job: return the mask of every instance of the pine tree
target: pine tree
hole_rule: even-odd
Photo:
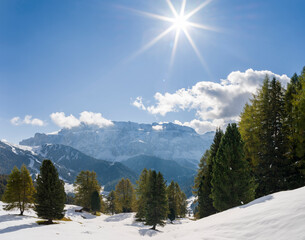
[[[96,214],[97,211],[101,211],[101,199],[99,193],[100,192],[94,191],[91,195],[91,209],[94,213],[95,216]]]
[[[111,213],[113,215],[116,211],[116,203],[115,192],[113,191],[111,191],[107,197],[107,211]]]
[[[186,194],[183,191],[182,192],[178,183],[175,183],[175,191],[176,195],[177,203],[176,217],[181,217],[179,218],[185,217],[185,216],[187,212],[187,204],[186,200],[187,200]]]
[[[168,204],[166,192],[166,185],[163,177],[160,171],[157,175],[156,171],[152,171],[149,177],[147,195],[146,213],[145,220],[145,224],[148,225],[152,225],[152,229],[156,231],[156,225],[158,224],[162,226],[166,225],[165,224],[165,221],[167,217],[168,211]]]
[[[299,88],[298,88],[293,101],[294,123],[295,130],[296,134],[294,138],[295,138],[296,144],[296,154],[299,161],[297,162],[296,163],[298,171],[298,172],[303,173],[302,178],[304,178],[305,172],[305,67],[304,67],[300,76],[298,77],[299,81]],[[301,184],[304,185],[304,181],[305,180],[301,179]]]
[[[195,180],[195,184],[194,188],[196,188],[195,196],[197,196],[197,201],[198,203],[196,217],[201,218],[208,216],[217,212],[213,205],[213,201],[211,197],[212,189],[211,182],[212,178],[212,174],[213,164],[215,161],[216,156],[221,140],[223,136],[223,132],[221,129],[217,129],[214,137],[213,142],[209,150],[207,150],[201,159],[198,172]]]
[[[122,178],[118,183],[115,188],[116,202],[117,208],[119,212],[131,212],[134,210],[135,202],[135,196],[134,189],[129,179],[128,178],[126,179]]]
[[[64,189],[64,182],[59,179],[57,171],[51,160],[44,160],[40,168],[40,173],[37,177],[36,181],[37,185],[37,188],[35,210],[38,216],[38,217],[49,220],[46,222],[49,224],[53,223],[52,220],[59,219],[63,218],[64,214],[65,199],[66,197]]]
[[[100,186],[97,180],[96,172],[92,171],[81,171],[76,178],[74,185],[75,187],[75,199],[76,203],[84,208],[84,209],[89,211],[91,208],[91,196],[94,191],[100,192],[101,187]]]
[[[14,168],[9,176],[7,183],[6,189],[4,193],[3,201],[8,204],[4,207],[4,210],[10,210],[16,208],[20,209],[20,215],[23,215],[24,211],[30,208],[31,206],[34,202],[34,198],[33,196],[35,191],[30,174],[25,165],[22,165],[20,172],[17,167],[14,167]]]
[[[137,182],[136,192],[137,202],[137,212],[136,217],[138,221],[143,221],[145,217],[146,202],[147,188],[150,171],[146,171],[148,170],[145,168],[144,168]]]
[[[169,218],[171,222],[177,217],[178,213],[178,194],[176,190],[177,190],[174,181],[171,181],[170,185],[167,187],[168,205],[169,212],[168,214],[168,218]]]
[[[255,187],[253,179],[250,174],[250,170],[248,162],[244,159],[243,144],[240,134],[235,123],[229,124],[224,135],[221,140],[219,148],[217,152],[216,159],[213,165],[212,188],[212,192],[211,196],[213,200],[213,205],[219,212],[238,205],[247,203],[254,199],[255,193]]]

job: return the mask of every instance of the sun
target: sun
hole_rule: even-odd
[[[190,19],[193,16],[211,2],[213,0],[207,0],[194,9],[187,13],[185,13],[186,4],[186,0],[182,0],[182,4],[179,11],[175,8],[171,1],[172,0],[166,0],[167,4],[171,11],[173,15],[172,17],[164,16],[152,13],[135,10],[134,11],[143,15],[149,17],[170,23],[170,26],[164,31],[154,38],[140,49],[135,55],[141,54],[145,51],[150,48],[167,35],[171,32],[175,30],[175,34],[171,56],[170,67],[173,63],[180,35],[183,33],[192,47],[196,54],[202,64],[206,67],[205,62],[203,58],[189,33],[189,28],[195,28],[199,29],[212,31],[216,31],[216,29],[206,25],[192,22]]]
[[[177,30],[183,30],[187,27],[188,23],[186,18],[184,16],[180,16],[180,15],[178,16],[174,19],[173,24]]]

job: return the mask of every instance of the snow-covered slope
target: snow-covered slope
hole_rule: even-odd
[[[69,129],[63,129],[57,133],[49,134],[36,133],[34,137],[21,141],[21,145],[36,146],[49,143],[66,145],[77,149],[90,156],[100,159],[121,161],[141,154],[159,157],[164,159],[182,161],[186,160],[190,161],[194,160],[197,164],[204,152],[210,145],[213,139],[214,133],[210,132],[203,135],[199,135],[191,128],[170,123],[165,123],[141,124],[130,122],[114,122],[114,125],[102,128],[92,125],[83,125]]]
[[[243,240],[305,240],[305,206],[304,201],[305,191],[305,187],[296,190],[276,193],[256,200],[246,205],[234,208],[218,214],[196,221],[185,219],[177,221],[173,224],[167,224],[164,228],[157,227],[160,231],[157,232],[149,229],[149,226],[145,226],[141,223],[135,222],[133,213],[119,214],[112,216],[104,215],[97,217],[84,213],[75,213],[76,206],[67,206],[66,216],[73,220],[70,222],[64,222],[49,226],[38,226],[36,223],[37,219],[33,212],[26,212],[27,216],[20,216],[6,213],[2,209],[2,204],[0,201],[0,240],[17,240],[26,239],[37,240],[41,239],[48,240],[58,239],[69,240],[84,240],[88,239],[93,240],[142,239],[176,239],[195,240],[199,239],[206,240],[222,240],[226,239]]]

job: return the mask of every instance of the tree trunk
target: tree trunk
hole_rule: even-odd
[[[52,219],[48,219],[47,223],[49,224],[53,224]]]
[[[156,230],[156,225],[155,223],[151,229],[153,230]]]
[[[21,216],[23,216],[23,212],[25,212],[21,210],[20,215]]]

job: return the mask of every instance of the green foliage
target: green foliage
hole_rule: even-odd
[[[91,195],[91,210],[96,213],[97,211],[101,211],[101,199],[98,191],[94,191]]]
[[[221,140],[216,156],[215,162],[213,164],[213,172],[211,184],[212,184],[212,192],[211,196],[213,200],[213,205],[218,211],[222,211],[232,207],[247,203],[254,199],[255,193],[255,187],[253,179],[251,176],[248,162],[244,159],[243,143],[237,127],[235,123],[229,124],[224,135]]]
[[[135,196],[134,189],[129,179],[128,178],[126,179],[122,178],[116,186],[115,190],[115,194],[117,211],[120,212],[131,212],[134,210],[135,206]]]
[[[64,217],[64,213],[65,199],[66,197],[64,189],[64,182],[59,179],[57,171],[51,160],[44,160],[40,168],[40,173],[37,177],[36,181],[37,185],[37,188],[35,210],[39,218],[48,219],[48,223],[52,223],[52,220],[58,219],[62,219]]]
[[[107,197],[107,212],[109,212],[113,215],[116,211],[116,201],[115,192],[113,191],[111,191]]]
[[[213,142],[209,150],[206,151],[202,158],[201,158],[197,175],[195,179],[194,192],[195,196],[197,196],[197,201],[198,203],[196,217],[198,218],[202,218],[210,215],[216,213],[216,210],[213,205],[213,201],[211,197],[212,189],[212,185],[211,185],[213,165],[215,161],[216,156],[223,134],[222,130],[217,129],[214,137]]]
[[[302,98],[302,84],[301,77],[295,74],[289,83],[286,92],[282,87],[279,81],[273,78],[270,82],[268,77],[265,78],[263,85],[256,95],[254,95],[250,103],[246,105],[241,115],[240,127],[240,131],[245,144],[245,154],[252,167],[258,186],[256,193],[257,198],[271,193],[283,190],[291,189],[305,185],[305,179],[302,172],[305,167],[302,160],[304,158],[298,149],[304,150],[304,144],[301,140],[305,132],[305,125],[303,133],[300,126],[305,123],[304,109],[300,108],[299,104]]]
[[[5,210],[9,210],[17,208],[20,210],[20,215],[23,215],[24,211],[30,208],[32,204],[34,201],[33,195],[35,191],[30,174],[25,165],[22,165],[20,172],[17,167],[14,167],[11,173],[8,178],[7,183],[6,189],[4,193],[3,200],[3,201],[8,204],[4,207]]]
[[[146,212],[146,203],[147,189],[148,185],[149,175],[151,172],[146,170],[148,169],[144,168],[140,176],[138,182],[137,180],[136,194],[137,202],[136,200],[137,208],[137,212],[136,217],[138,221],[144,221],[145,216]]]
[[[166,191],[166,185],[163,177],[160,171],[157,175],[156,171],[152,171],[149,175],[148,185],[147,192],[146,213],[145,218],[145,224],[148,225],[153,225],[152,229],[155,230],[157,224],[163,226],[167,217],[168,213],[168,203]]]
[[[168,187],[167,188],[168,208],[169,209],[168,218],[172,221],[176,219],[174,218],[181,217],[185,217],[187,211],[186,206],[187,206],[186,201],[186,196],[181,190],[178,184],[173,181],[172,181]]]
[[[0,175],[0,200],[2,199],[2,195],[3,195],[7,184],[8,176],[9,175]]]
[[[92,209],[91,208],[91,197],[94,191],[100,192],[101,187],[100,186],[97,180],[96,172],[92,171],[81,171],[76,178],[74,185],[75,187],[75,200],[77,204],[88,210]]]

